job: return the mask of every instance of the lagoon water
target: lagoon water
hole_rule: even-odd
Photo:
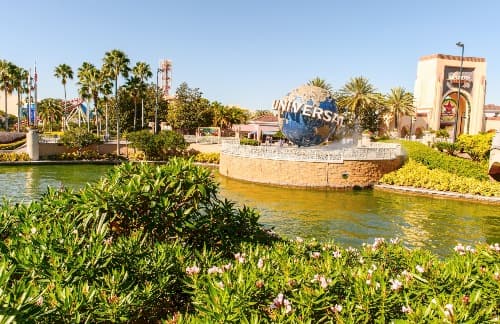
[[[243,182],[216,175],[216,179],[221,183],[221,196],[238,203],[254,207],[260,211],[262,223],[269,227],[273,227],[278,234],[291,238],[299,237],[323,240],[332,240],[345,246],[360,247],[364,242],[371,243],[375,237],[393,238],[398,236],[410,247],[421,247],[426,248],[442,256],[450,254],[457,243],[470,244],[477,242],[500,243],[500,206],[474,202],[440,199],[373,190],[355,191],[319,191],[274,187]],[[82,187],[85,183],[95,181],[111,167],[106,165],[84,165],[74,165],[0,166],[0,197],[5,197],[14,202],[27,202],[40,197],[48,186],[59,188],[63,187],[74,188]]]

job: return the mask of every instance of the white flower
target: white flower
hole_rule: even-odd
[[[245,258],[246,254],[244,253],[238,253],[234,254],[235,259],[240,263],[245,263]]]
[[[223,269],[227,271],[231,269],[232,268],[232,264],[231,263],[227,263],[229,264],[223,265]]]
[[[453,310],[453,305],[451,304],[446,304],[444,307],[444,314],[448,317],[452,317],[454,315]]]
[[[419,265],[418,266],[417,264],[416,269],[419,273],[423,273],[425,271],[423,267]]]
[[[320,258],[321,254],[321,253],[316,251],[311,253],[312,258],[316,259]]]
[[[412,310],[410,306],[403,306],[402,308],[402,312],[408,314],[412,312]]]
[[[335,313],[339,313],[341,312],[343,308],[342,305],[336,304],[335,305],[332,309]]]
[[[493,246],[493,244],[489,246],[490,249],[497,252],[500,252],[500,245],[499,243],[495,243]]]
[[[335,258],[340,258],[342,257],[341,252],[342,251],[337,250],[333,252],[334,259]]]
[[[222,289],[224,289],[224,287],[225,287],[223,282],[221,281],[217,283],[217,286]]]
[[[259,258],[257,265],[257,266],[259,269],[263,268],[264,264],[264,262],[262,258]]]
[[[31,233],[34,234],[36,234],[37,230],[35,227],[32,227],[31,229]]]
[[[209,268],[207,271],[208,274],[221,273],[223,273],[223,270],[220,268],[216,266],[212,266],[214,267]]]
[[[273,302],[270,307],[272,308],[270,309],[277,309],[284,308],[286,313],[288,314],[289,313],[292,311],[291,304],[288,299],[286,299],[282,293],[279,293],[277,297],[273,300]]]
[[[298,243],[303,243],[304,240],[300,237],[296,237],[295,241]]]
[[[187,267],[186,269],[186,273],[189,275],[191,275],[198,274],[200,272],[200,268],[195,265],[191,267]]]
[[[391,289],[396,291],[400,289],[402,287],[402,283],[398,280],[396,279],[392,279],[388,281],[391,283]]]

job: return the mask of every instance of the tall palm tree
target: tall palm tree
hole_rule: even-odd
[[[355,124],[358,120],[363,109],[369,109],[379,104],[380,96],[376,91],[372,84],[363,76],[353,78],[341,88],[337,94],[337,104],[341,111],[349,112],[353,114]]]
[[[64,99],[63,126],[63,130],[66,128],[65,117],[66,112],[67,114],[67,101],[66,84],[68,79],[72,80],[73,78],[73,71],[71,67],[69,65],[65,64],[61,64],[57,66],[56,65],[54,72],[54,76],[57,78],[61,79],[62,85],[63,83],[64,93]]]
[[[132,72],[134,76],[140,79],[143,84],[147,80],[153,76],[153,74],[150,67],[148,63],[142,62],[137,62],[135,66],[133,67]],[[141,97],[141,129],[144,128],[144,95],[142,90],[140,95]]]
[[[414,105],[414,97],[412,93],[407,91],[402,87],[395,87],[397,88],[392,88],[390,93],[385,96],[385,104],[388,109],[393,116],[395,123],[395,128],[399,131],[399,119],[401,115],[405,116],[414,113],[415,110]]]
[[[136,130],[137,112],[137,100],[144,89],[143,88],[143,84],[140,79],[140,78],[134,76],[134,77],[127,79],[126,88],[128,94],[129,94],[133,101],[134,105],[134,114],[133,127],[134,131]]]
[[[79,90],[79,94],[81,98],[87,102],[86,116],[87,124],[87,128],[90,132],[90,106],[89,102],[92,97],[92,77],[95,73],[96,67],[92,64],[88,62],[83,62],[81,67],[78,68],[77,76],[79,80],[77,84],[80,86]]]
[[[21,67],[16,67],[15,71],[14,72],[13,85],[17,93],[18,116],[17,121],[17,127],[18,131],[20,130],[21,110],[21,106],[22,104],[21,99],[22,95],[28,92],[28,88],[27,79],[29,75],[28,71]]]
[[[120,149],[119,151],[120,143],[120,130],[118,99],[118,78],[120,75],[124,77],[128,77],[129,70],[130,70],[129,66],[130,61],[126,54],[122,50],[115,49],[105,53],[103,68],[104,72],[114,79],[115,83],[115,99],[117,123],[117,155],[120,155]]]
[[[12,93],[14,89],[13,84],[13,80],[15,72],[16,66],[12,63],[6,60],[0,60],[0,90],[4,90],[5,106],[5,129],[7,132],[9,127],[8,122],[8,106],[7,99],[8,95]]]
[[[109,77],[109,75],[105,74],[101,68],[100,81],[100,85],[99,90],[102,95],[102,100],[104,101],[105,109],[105,137],[106,141],[109,137],[108,110],[109,95],[111,95],[113,86],[112,81]]]
[[[332,89],[331,85],[325,81],[325,80],[318,77],[316,77],[308,82],[307,84],[309,85],[316,86],[328,91],[330,94],[332,90]]]

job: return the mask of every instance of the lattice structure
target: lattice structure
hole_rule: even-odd
[[[80,125],[82,121],[85,123],[87,122],[87,107],[83,103],[83,99],[79,98],[74,98],[66,102],[66,107],[64,115],[64,123],[67,125],[72,122]],[[92,114],[90,117],[92,118]]]
[[[165,59],[160,61],[160,68],[162,72],[161,85],[162,92],[164,97],[167,99],[170,97],[171,81],[171,77],[172,61]]]

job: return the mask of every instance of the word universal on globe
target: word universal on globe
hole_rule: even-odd
[[[308,85],[304,85],[292,91],[282,99],[273,101],[273,109],[278,111],[279,119],[281,130],[288,140],[299,146],[311,146],[318,145],[324,142],[334,133],[336,129],[342,125],[343,119],[338,113],[336,103],[327,90],[316,86]]]

